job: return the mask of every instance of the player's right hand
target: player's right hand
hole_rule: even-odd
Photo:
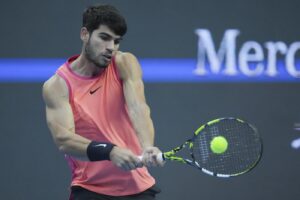
[[[119,147],[115,145],[110,153],[110,160],[118,167],[126,171],[133,170],[137,168],[143,167],[143,163],[142,162],[133,152],[128,149]]]
[[[141,157],[143,162],[145,166],[150,167],[163,167],[165,163],[165,161],[160,160],[156,157],[161,153],[161,150],[159,148],[152,146],[153,147],[149,147],[145,148]]]

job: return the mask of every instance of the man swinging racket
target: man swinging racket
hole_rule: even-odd
[[[118,51],[119,45],[127,29],[126,21],[115,7],[108,5],[98,5],[87,8],[83,14],[83,24],[80,32],[80,36],[83,43],[81,53],[68,59],[49,80],[44,83],[43,90],[43,95],[46,106],[46,113],[47,123],[57,147],[65,154],[72,172],[71,191],[71,199],[78,200],[97,199],[136,200],[140,199],[147,200],[154,200],[159,190],[155,185],[155,180],[148,172],[146,167],[153,166],[160,166],[164,164],[155,158],[161,152],[154,144],[154,129],[150,114],[150,109],[146,103],[140,65],[135,56],[130,53],[125,53]],[[139,159],[140,154],[143,159]]]

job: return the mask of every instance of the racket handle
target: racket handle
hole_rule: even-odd
[[[161,153],[157,154],[157,157],[156,157],[158,161],[158,162],[163,163],[165,160],[163,153]]]
[[[161,153],[157,154],[157,157],[156,157],[158,161],[158,162],[162,163],[166,160],[165,159],[163,155],[163,153]],[[141,160],[143,159],[143,156],[141,155],[137,157]]]

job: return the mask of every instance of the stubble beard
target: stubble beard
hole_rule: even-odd
[[[88,61],[92,63],[99,68],[107,68],[108,66],[108,64],[101,63],[100,58],[97,58],[97,56],[95,52],[93,50],[90,44],[90,40],[89,40],[85,47],[85,55]]]

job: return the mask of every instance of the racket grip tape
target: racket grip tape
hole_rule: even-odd
[[[156,157],[158,161],[159,162],[163,163],[165,161],[165,157],[164,157],[163,153],[161,153],[157,154],[157,157]]]
[[[156,156],[157,161],[162,163],[163,162],[165,161],[165,157],[164,157],[163,153],[161,153],[157,154],[157,158]],[[141,160],[143,159],[143,156],[141,155],[137,157]]]

